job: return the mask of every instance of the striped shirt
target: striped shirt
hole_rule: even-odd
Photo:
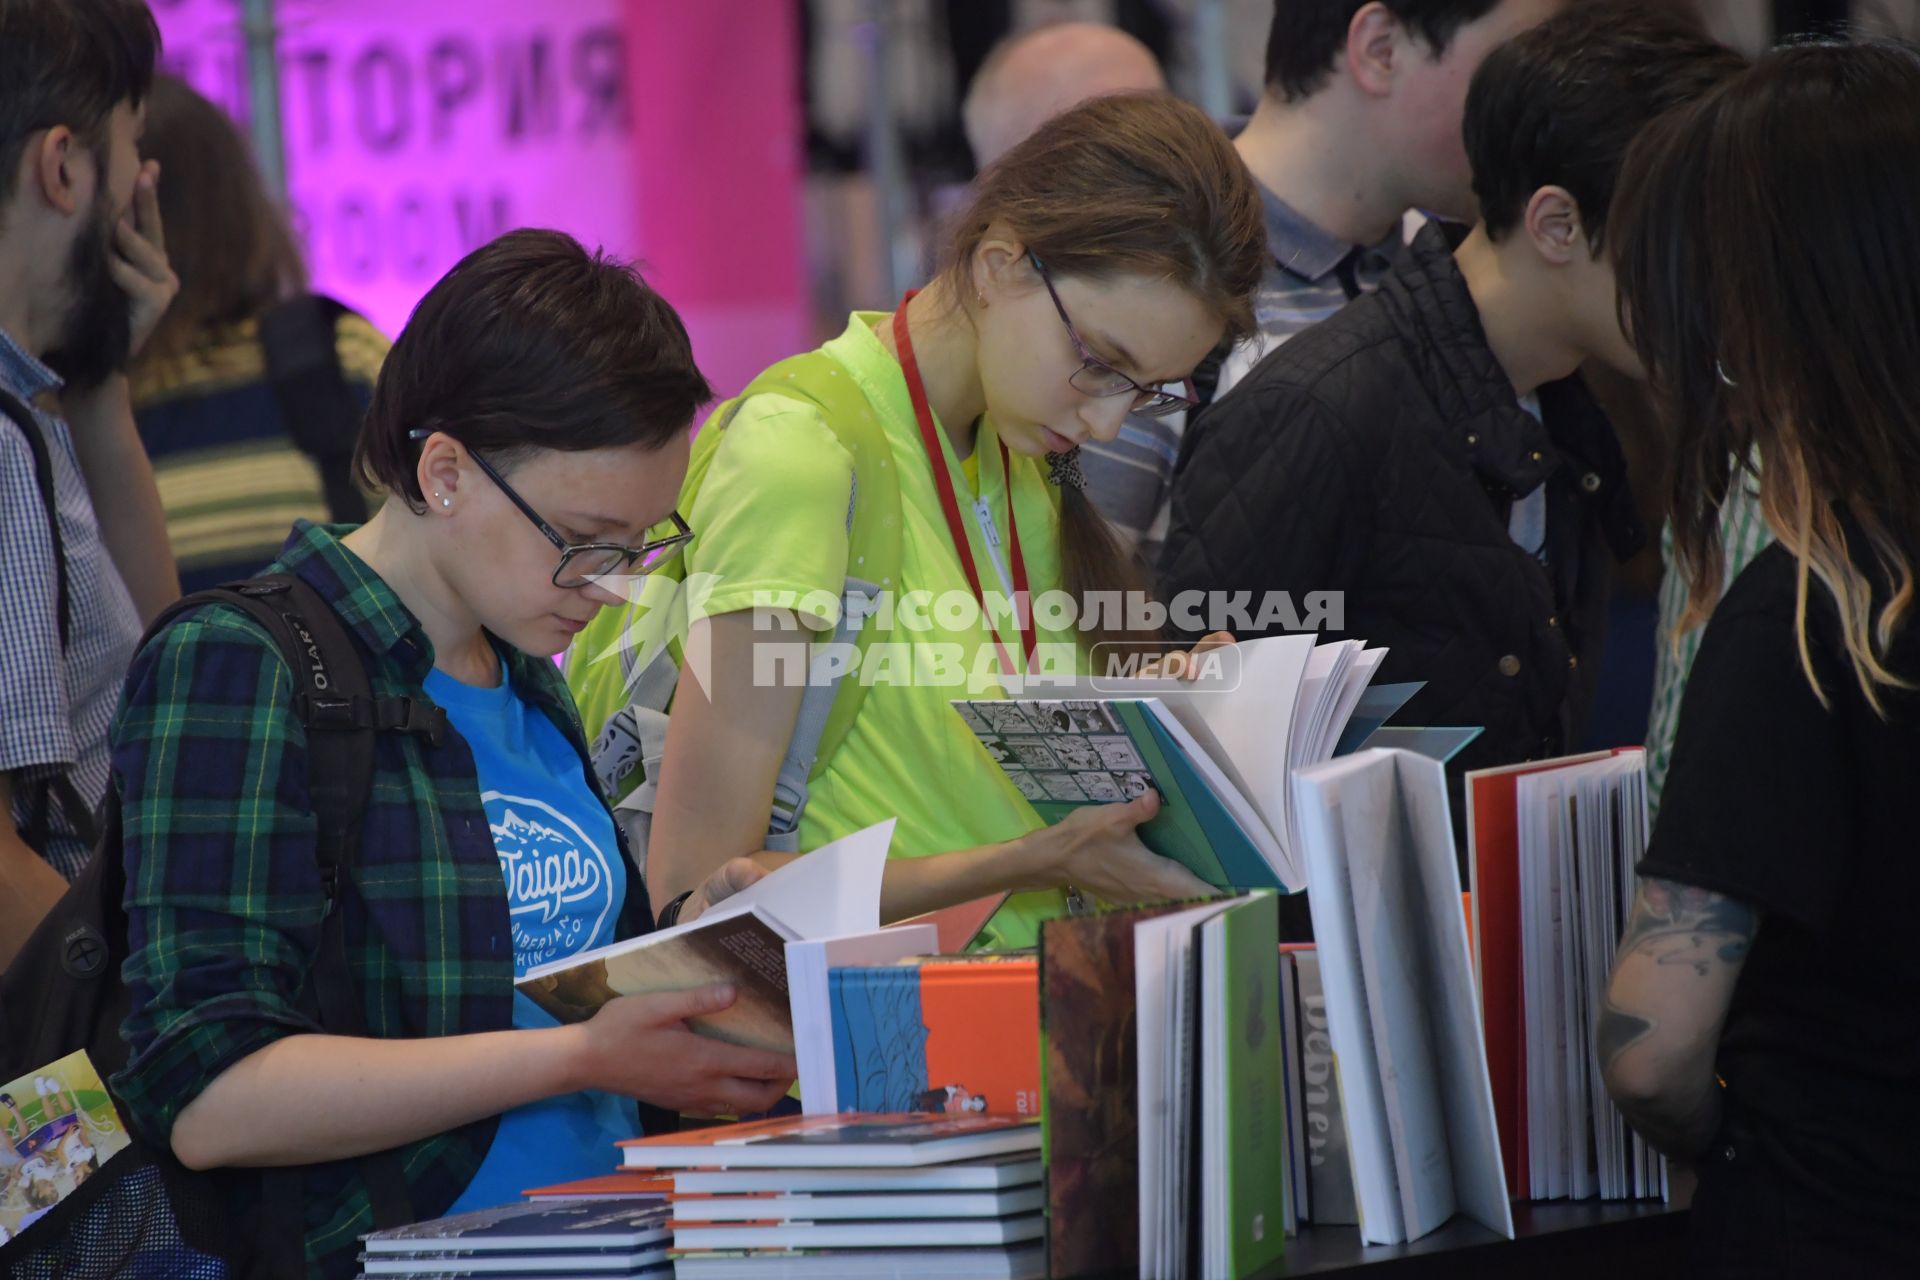
[[[1223,395],[1268,353],[1299,332],[1332,316],[1351,300],[1378,287],[1404,246],[1400,225],[1374,247],[1357,247],[1327,232],[1261,186],[1272,262],[1254,301],[1258,333],[1225,354],[1210,399]],[[1089,495],[1109,521],[1149,564],[1154,563],[1169,524],[1171,483],[1186,420],[1185,413],[1155,419],[1136,414],[1126,418],[1118,438],[1110,444],[1089,443],[1081,449]]]
[[[199,333],[194,347],[175,355],[144,361],[134,370],[132,392],[139,432],[153,464],[169,537],[186,594],[252,574],[277,556],[289,528],[300,520],[324,522],[331,517],[319,467],[295,442],[268,372],[257,319]],[[345,311],[335,324],[335,351],[356,406],[364,411],[390,344],[366,319]]]
[[[1675,561],[1673,531],[1669,524],[1662,537],[1662,558],[1667,568],[1660,592],[1654,691],[1645,747],[1650,806],[1657,809],[1672,755],[1686,682],[1705,630],[1703,625],[1680,636],[1677,626],[1687,607],[1690,590]],[[1725,562],[1722,584],[1723,593],[1775,538],[1762,513],[1756,480],[1737,470],[1720,514],[1719,527]]]
[[[72,880],[91,854],[72,817],[50,801],[43,783],[65,773],[84,802],[98,810],[110,781],[108,733],[130,657],[142,630],[135,606],[107,550],[67,423],[37,407],[39,398],[59,391],[61,379],[0,331],[0,382],[32,410],[49,453],[69,591],[70,630],[64,654],[59,631],[59,574],[25,426],[7,421],[0,428],[0,617],[0,772],[11,774],[13,824],[24,832],[44,815],[49,836],[40,854],[65,877]]]

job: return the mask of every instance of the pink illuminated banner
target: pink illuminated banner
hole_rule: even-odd
[[[757,0],[460,0],[279,0],[280,70],[290,195],[317,287],[355,305],[392,334],[431,283],[470,249],[515,225],[551,226],[642,263],[650,281],[680,308],[694,337],[696,356],[719,390],[730,393],[766,364],[808,346],[800,222],[801,137],[794,6]],[[240,118],[248,114],[239,0],[150,0],[161,20],[168,64]]]

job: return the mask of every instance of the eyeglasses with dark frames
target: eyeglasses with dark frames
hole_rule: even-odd
[[[1164,386],[1146,387],[1095,355],[1077,332],[1046,269],[1036,255],[1030,251],[1028,257],[1047,290],[1082,363],[1069,379],[1070,386],[1086,395],[1101,399],[1130,393],[1134,397],[1132,411],[1149,416],[1162,416],[1181,410],[1197,407],[1199,401],[1191,380],[1184,382],[1184,394]]]
[[[677,550],[692,541],[695,535],[677,511],[669,517],[675,533],[637,546],[603,542],[573,544],[557,533],[478,451],[468,448],[468,454],[487,477],[562,554],[551,578],[554,585],[563,589],[575,589],[609,578],[642,578],[662,567]],[[425,441],[437,428],[422,428],[409,432],[409,440]]]

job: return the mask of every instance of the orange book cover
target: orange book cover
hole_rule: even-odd
[[[650,1173],[638,1173],[622,1171],[524,1191],[523,1195],[529,1198],[547,1199],[560,1198],[607,1198],[631,1196],[665,1196],[673,1191],[673,1178],[656,1176]]]
[[[965,957],[922,958],[895,965],[834,970],[829,978],[839,1108],[843,1111],[910,1111],[1035,1116],[1041,1112],[1038,961],[1031,953],[978,953]]]

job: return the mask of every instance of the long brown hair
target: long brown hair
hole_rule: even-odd
[[[1658,123],[1637,142],[1625,165],[1612,215],[1622,312],[1676,446],[1671,515],[1678,555],[1691,594],[1682,629],[1701,624],[1720,598],[1725,568],[1717,517],[1732,483],[1757,474],[1762,510],[1772,531],[1798,561],[1796,632],[1802,666],[1823,704],[1829,701],[1813,670],[1807,627],[1809,581],[1816,576],[1832,598],[1854,674],[1868,702],[1884,716],[1883,690],[1913,686],[1883,661],[1915,605],[1914,557],[1920,545],[1920,406],[1912,392],[1920,360],[1920,56],[1904,45],[1806,44],[1777,50],[1707,97]],[[1875,578],[1887,594],[1875,609]],[[1867,545],[1850,547],[1850,530]]]
[[[964,307],[971,260],[991,227],[1002,225],[1057,276],[1101,280],[1128,273],[1167,279],[1196,296],[1224,324],[1231,341],[1250,335],[1255,327],[1252,299],[1268,261],[1263,209],[1257,187],[1223,131],[1199,109],[1167,94],[1122,94],[1091,100],[1056,116],[982,173],[969,206],[957,220],[943,256],[943,269]],[[1069,484],[1062,489],[1062,558],[1065,587],[1084,604],[1092,592],[1140,592],[1146,585],[1138,566],[1084,492]],[[1084,644],[1110,637],[1107,630],[1083,629]]]
[[[142,357],[150,360],[179,354],[203,338],[208,330],[256,318],[306,286],[306,269],[284,214],[262,182],[243,136],[224,112],[183,81],[166,73],[154,77],[142,154],[160,161],[162,173],[159,198],[170,258],[182,288]]]

